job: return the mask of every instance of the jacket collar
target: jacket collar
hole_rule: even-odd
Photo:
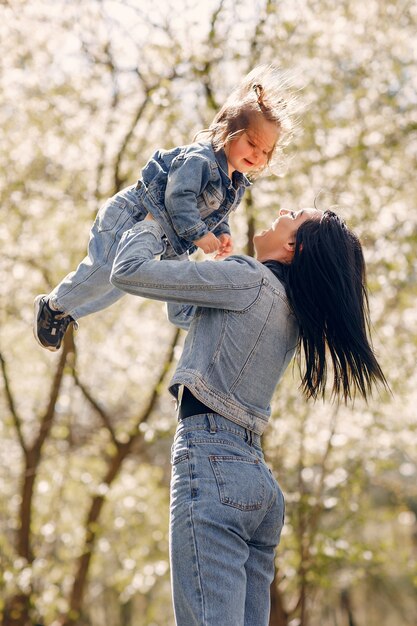
[[[275,260],[267,260],[261,263],[270,270],[280,281],[286,287],[288,280],[288,272],[289,266],[285,264],[279,262]]]
[[[217,151],[213,151],[217,162],[219,166],[222,176],[225,180],[225,184],[229,189],[232,185],[232,181],[228,174],[228,167],[227,160],[225,152],[223,148],[222,148]],[[235,187],[248,187],[252,185],[248,178],[243,174],[239,172],[235,171],[232,176],[236,183]]]

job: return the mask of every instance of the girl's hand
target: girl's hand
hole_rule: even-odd
[[[224,233],[219,236],[220,247],[214,259],[219,259],[224,258],[232,254],[233,250],[233,244],[232,237],[228,234]]]
[[[210,232],[205,235],[199,239],[193,242],[196,246],[202,249],[204,253],[208,254],[217,251],[221,247],[221,243],[219,239],[211,232]]]
[[[145,220],[154,220],[153,216],[149,213],[148,213],[144,219]]]

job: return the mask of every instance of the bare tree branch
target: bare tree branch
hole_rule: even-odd
[[[41,458],[42,448],[50,432],[55,414],[56,404],[62,382],[65,366],[69,353],[73,348],[72,329],[66,335],[58,364],[52,383],[48,405],[42,418],[38,435],[31,445],[25,448],[25,464],[21,488],[21,499],[19,515],[20,523],[16,535],[16,548],[18,555],[30,564],[34,558],[32,547],[32,522],[34,486],[37,476],[37,471]],[[30,592],[17,593],[9,599],[4,621],[4,626],[21,626],[29,623]],[[1,358],[2,368],[4,374],[4,359]]]
[[[164,380],[173,362],[175,349],[181,332],[177,327],[171,342],[168,354],[162,367],[160,373],[158,380],[154,387],[153,392],[149,400],[146,408],[142,412],[142,414],[137,417],[135,425],[133,428],[132,435],[140,427],[138,426],[148,420],[155,406],[156,401],[160,394]]]
[[[25,456],[27,456],[27,447],[24,438],[22,430],[22,420],[18,413],[14,400],[9,381],[6,362],[4,357],[0,351],[0,360],[6,395],[7,400],[10,412],[12,416],[15,427],[20,445]]]
[[[202,68],[198,73],[200,78],[202,81],[206,96],[207,103],[212,111],[217,111],[219,104],[216,99],[211,83],[211,73],[213,66],[218,63],[218,59],[210,56],[204,64]],[[210,25],[210,30],[208,34],[208,38],[207,45],[210,50],[215,50],[218,48],[218,44],[216,26],[224,6],[224,0],[220,0],[218,7],[215,8],[211,16]]]
[[[251,62],[251,66],[256,65],[259,61],[261,50],[260,39],[265,25],[268,17],[272,12],[274,6],[276,6],[276,0],[267,0],[266,3],[264,13],[260,15],[260,18],[256,24],[250,46],[250,53],[249,58]]]
[[[330,431],[325,452],[324,452],[320,466],[321,470],[319,482],[316,491],[316,503],[310,515],[310,545],[312,542],[316,534],[321,514],[323,510],[323,505],[322,500],[323,496],[324,484],[328,469],[327,464],[333,448],[332,440],[336,431],[339,409],[339,405],[335,404],[330,420]]]
[[[125,181],[121,174],[121,167],[122,161],[138,124],[142,117],[149,103],[152,93],[158,89],[161,83],[161,79],[151,85],[148,85],[138,68],[136,72],[143,85],[144,91],[144,98],[138,108],[124,137],[117,155],[114,166],[114,188],[115,192],[119,190]],[[170,74],[165,78],[169,81],[173,80],[176,76],[176,70],[174,67]]]
[[[74,367],[72,372],[75,384],[80,389],[82,393],[85,398],[97,413],[110,434],[113,442],[117,445],[118,443],[115,432],[111,423],[110,417],[105,410],[86,387],[80,380],[76,371]]]
[[[73,341],[72,328],[70,328],[65,337],[57,367],[52,383],[49,396],[49,401],[41,422],[39,433],[37,438],[33,444],[32,449],[39,458],[42,447],[50,432],[55,414],[56,404],[62,383],[65,368],[69,354],[73,352]]]
[[[98,522],[106,496],[100,493],[92,499],[90,508],[87,516],[84,548],[77,562],[77,569],[70,597],[68,614],[63,619],[62,626],[72,626],[78,622],[82,606],[88,574],[98,532]],[[144,446],[143,434],[139,429],[140,424],[144,423],[151,415],[161,391],[162,384],[173,362],[175,348],[181,331],[176,329],[167,355],[147,405],[137,417],[128,440],[124,443],[116,442],[116,453],[109,461],[102,483],[108,489],[120,472],[124,461],[130,452],[134,443]]]

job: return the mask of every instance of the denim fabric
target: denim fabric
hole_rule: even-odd
[[[265,463],[258,436],[217,414],[191,416],[179,423],[172,450],[171,508],[170,513],[170,555],[173,598],[177,626],[267,626],[270,612],[270,585],[274,576],[274,551],[279,542],[281,530],[284,522],[284,499],[281,489]]]
[[[269,269],[249,256],[232,256],[220,262],[156,261],[153,257],[163,251],[163,231],[156,222],[146,221],[136,225],[122,236],[114,263],[111,281],[117,287],[129,293],[168,302],[170,319],[183,328],[189,328],[180,360],[170,384],[170,391],[177,396],[180,385],[185,385],[204,404],[238,424],[259,434],[265,430],[270,414],[270,403],[274,390],[294,353],[298,335],[298,326],[289,306],[283,285]]]
[[[51,293],[50,297],[55,306],[76,319],[100,310],[110,305],[124,294],[110,284],[109,279],[116,249],[122,233],[144,218],[149,211],[159,222],[170,244],[167,251],[168,257],[179,256],[197,249],[191,242],[212,230],[216,234],[229,233],[228,218],[230,212],[236,209],[249,182],[242,174],[234,172],[233,185],[227,174],[227,161],[223,150],[215,153],[210,143],[204,142],[181,147],[168,151],[157,151],[148,162],[142,172],[143,179],[136,184],[126,188],[108,200],[101,208],[91,230],[87,255],[75,271],[67,275]]]
[[[123,233],[145,217],[146,213],[137,201],[137,195],[134,184],[109,199],[100,209],[91,229],[87,255],[75,270],[66,276],[48,296],[57,308],[72,316],[76,320],[84,316],[108,307],[126,294],[110,284],[109,278],[117,247]]]
[[[226,156],[223,150],[214,153],[211,142],[199,142],[167,151],[157,151],[142,171],[142,179],[138,183],[138,195],[145,208],[161,224],[166,235],[175,252],[179,255],[187,251],[194,241],[211,231],[218,236],[223,232],[230,233],[227,220],[230,213],[237,208],[243,196],[246,187],[250,185],[248,180],[242,173],[234,172],[232,182],[227,173],[228,169]]]

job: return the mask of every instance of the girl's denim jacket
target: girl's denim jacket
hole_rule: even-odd
[[[188,330],[182,355],[170,384],[170,392],[177,397],[181,385],[186,385],[198,399],[223,416],[259,434],[265,430],[270,414],[270,404],[274,390],[294,353],[298,335],[298,326],[289,306],[283,285],[267,267],[249,256],[232,256],[220,262],[212,261],[197,262],[172,260],[158,261],[153,257],[164,252],[163,231],[155,221],[144,220],[124,233],[119,245],[110,281],[120,289],[132,294],[168,302],[168,316],[173,323]]]
[[[177,255],[194,250],[193,242],[211,231],[217,236],[223,233],[230,233],[227,219],[230,213],[238,207],[246,187],[251,184],[244,175],[234,171],[233,182],[228,175],[227,159],[223,149],[215,152],[210,142],[197,142],[189,145],[155,152],[142,171],[142,177],[137,184],[136,191],[143,206],[161,225],[169,242]]]

